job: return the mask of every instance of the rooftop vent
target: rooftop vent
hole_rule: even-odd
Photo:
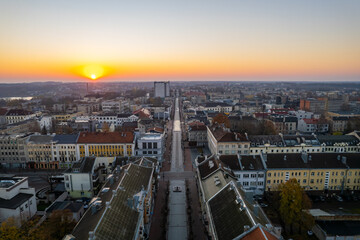
[[[209,162],[209,168],[213,168],[214,167],[214,163],[211,159]]]

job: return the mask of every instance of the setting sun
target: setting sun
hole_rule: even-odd
[[[102,66],[98,65],[88,65],[83,68],[83,74],[87,77],[92,79],[93,80],[99,78],[104,75],[104,68]]]

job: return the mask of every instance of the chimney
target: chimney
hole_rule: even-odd
[[[285,154],[284,156],[284,161],[288,160],[287,159],[287,156]]]
[[[244,225],[244,232],[247,232],[250,228],[250,226],[248,225]]]
[[[346,164],[346,161],[347,159],[344,155],[342,158],[342,163],[345,164]]]
[[[305,164],[306,163],[308,162],[308,154],[306,152],[302,152],[302,153],[301,157]]]
[[[341,156],[339,154],[337,157],[337,160],[341,160]]]
[[[94,238],[94,233],[95,232],[91,231],[89,233],[89,240],[95,239]]]

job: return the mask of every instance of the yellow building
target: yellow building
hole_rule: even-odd
[[[105,157],[122,156],[134,156],[135,150],[135,138],[133,132],[102,132],[104,133],[96,132],[97,133],[82,132],[79,136],[77,143],[77,153],[79,158],[87,156],[101,156]]]
[[[28,164],[29,168],[46,169],[58,169],[59,167],[59,162],[57,161],[53,161],[52,150],[52,145],[53,137],[55,136],[49,135],[31,135],[27,141],[27,145],[26,150],[27,148]]]
[[[264,158],[267,170],[265,183],[266,191],[276,191],[278,185],[285,182],[291,178],[295,178],[304,189],[310,191],[315,190],[322,191],[326,189],[331,190],[359,190],[360,184],[360,154],[356,153],[341,154],[337,153],[319,153],[311,154],[303,153],[301,154],[269,154]]]

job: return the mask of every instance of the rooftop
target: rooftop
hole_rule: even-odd
[[[106,209],[100,222],[95,232],[96,239],[102,239],[106,240],[117,239],[133,239],[138,223],[140,215],[137,209],[129,205],[129,198],[134,202],[136,193],[137,194],[143,189],[147,187],[152,178],[153,168],[144,167],[132,164],[130,165],[120,184],[121,189],[119,188],[110,203],[110,207]]]
[[[97,132],[93,133],[87,132],[81,132],[78,139],[77,143],[132,143],[134,140],[134,134],[131,132]]]
[[[53,139],[53,141],[57,143],[58,144],[75,144],[77,141],[77,137],[78,139],[79,134],[65,134],[63,135],[55,135]]]
[[[243,201],[234,184],[230,182],[221,190],[208,201],[208,205],[210,209],[210,214],[218,240],[228,240],[233,239],[238,236],[244,232],[244,226],[253,227],[255,224],[250,214]],[[238,200],[239,204],[236,202]]]
[[[15,209],[19,207],[20,206],[34,195],[30,194],[22,193],[17,194],[17,195],[10,199],[6,199],[0,198],[0,208]]]
[[[55,136],[49,135],[32,135],[30,136],[28,141],[35,144],[50,144],[54,137]]]

